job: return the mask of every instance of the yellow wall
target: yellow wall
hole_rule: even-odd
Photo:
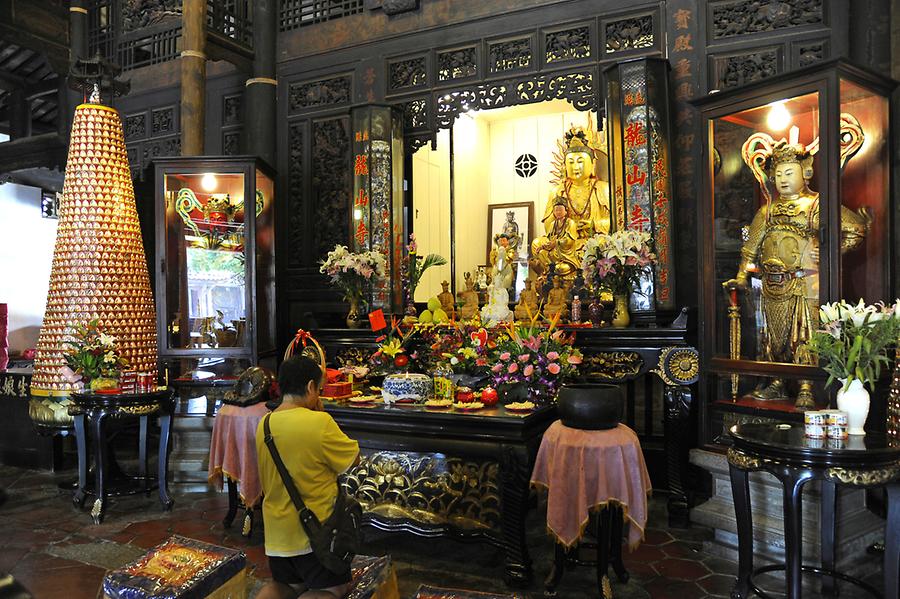
[[[448,265],[430,268],[425,274],[417,287],[415,301],[424,302],[441,291],[440,281],[450,279],[449,194],[450,183],[449,166],[449,132],[445,130],[439,132],[437,150],[432,151],[429,143],[413,154],[413,229],[417,238],[418,251],[424,256],[430,253],[438,253],[448,260]]]

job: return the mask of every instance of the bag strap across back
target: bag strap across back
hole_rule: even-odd
[[[310,515],[316,524],[319,520],[312,511],[307,508],[294,482],[286,468],[275,445],[271,432],[269,422],[271,412],[266,414],[263,420],[264,432],[264,441],[269,450],[277,470],[292,501],[300,515],[301,521],[305,522],[309,521]]]

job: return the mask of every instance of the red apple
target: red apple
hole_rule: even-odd
[[[409,362],[409,357],[405,354],[397,354],[394,359],[394,365],[399,368],[407,366]]]
[[[484,387],[481,392],[481,402],[486,406],[491,406],[497,403],[499,398],[498,393],[495,388],[489,387]]]

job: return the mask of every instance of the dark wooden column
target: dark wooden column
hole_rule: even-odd
[[[23,88],[19,88],[11,91],[8,96],[8,102],[10,118],[10,128],[9,132],[11,141],[23,138],[30,137],[32,132],[32,127],[30,103]]]
[[[204,155],[205,84],[206,80],[206,56],[205,52],[206,38],[205,24],[206,4],[205,0],[183,0],[183,31],[182,35],[183,47],[181,54],[181,114],[182,156]]]
[[[249,154],[258,156],[271,165],[276,164],[276,141],[275,134],[276,96],[275,59],[277,31],[277,0],[256,0],[253,4],[253,47],[254,51],[253,70],[253,77],[247,80],[245,89],[244,150]]]
[[[88,50],[88,10],[86,6],[87,0],[71,0],[69,10],[70,52],[70,58],[72,62],[83,58],[87,58]]]

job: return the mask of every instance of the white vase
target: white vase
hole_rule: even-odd
[[[870,402],[869,392],[863,385],[859,379],[853,379],[845,390],[845,379],[841,379],[842,385],[841,389],[837,393],[837,405],[838,409],[847,413],[848,417],[848,431],[850,435],[866,435],[864,428],[869,410]]]

